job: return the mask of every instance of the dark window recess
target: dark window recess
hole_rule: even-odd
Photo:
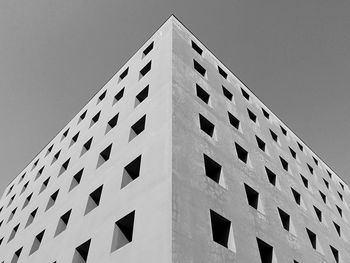
[[[276,133],[274,133],[270,128],[269,132],[270,131],[271,136],[274,141],[278,143],[278,137]]]
[[[98,102],[97,103],[101,102],[105,97],[106,96],[106,92],[108,91],[104,91],[98,98]]]
[[[200,114],[199,113],[199,117],[200,127],[202,131],[203,131],[211,137],[213,137],[214,133],[215,126],[207,119]]]
[[[7,221],[8,223],[11,219],[12,221],[12,219],[14,216],[16,212],[17,208],[16,208],[11,211],[13,212],[11,212],[9,217]]]
[[[252,112],[248,109],[247,108],[249,118],[254,122],[256,122],[257,118],[257,116]]]
[[[67,170],[69,165],[70,159],[70,158],[66,160],[62,165],[58,175],[59,176]]]
[[[38,208],[37,208],[31,212],[29,216],[25,227],[29,226],[33,221],[36,215]]]
[[[124,167],[123,176],[122,178],[121,189],[123,188],[133,181],[137,178],[138,178],[140,174],[141,162],[141,155],[138,156],[138,157],[134,159],[134,160]]]
[[[280,126],[282,133],[286,136],[287,135],[287,131],[284,127]]]
[[[144,49],[143,53],[143,57],[147,55],[153,48],[154,46],[154,42],[152,42]]]
[[[248,93],[242,88],[241,87],[241,92],[244,98],[249,101],[250,97]]]
[[[17,250],[14,254],[12,258],[11,263],[17,263],[22,251],[23,247],[21,247],[21,248]]]
[[[298,142],[297,141],[298,148],[299,146],[300,151],[303,151],[303,146]]]
[[[70,145],[71,146],[75,143],[77,142],[79,136],[79,132],[75,134],[72,138]]]
[[[308,188],[308,181],[301,173],[300,176],[305,187]]]
[[[68,211],[60,217],[55,233],[55,237],[56,236],[62,232],[67,228],[68,223],[71,213],[72,210],[71,209]]]
[[[140,79],[146,75],[151,69],[151,65],[152,61],[150,61],[140,70],[139,79]]]
[[[202,66],[195,60],[193,60],[194,65],[194,69],[204,77],[205,77],[206,73],[206,69]]]
[[[285,230],[289,231],[290,227],[290,215],[283,211],[282,209],[278,208],[278,210],[280,218],[282,225]]]
[[[128,73],[129,67],[128,67],[120,74],[119,79],[119,81],[123,80],[127,75]]]
[[[39,160],[36,160],[33,165],[31,170],[33,170],[37,165]]]
[[[204,102],[207,104],[209,103],[209,99],[210,97],[209,93],[208,93],[202,88],[197,84],[196,85],[196,91],[197,97],[198,97]]]
[[[319,221],[322,222],[322,213],[317,207],[313,206],[314,208],[314,210]]]
[[[296,203],[299,205],[301,204],[301,197],[300,193],[299,193],[295,190],[292,188],[291,187],[292,193]]]
[[[70,186],[69,191],[70,191],[77,186],[80,182],[83,174],[84,168],[83,168],[73,176]]]
[[[335,228],[339,236],[341,236],[341,229],[339,225],[337,223],[333,222]]]
[[[6,206],[9,207],[11,205],[16,195],[14,194],[9,201],[8,205]]]
[[[92,127],[99,119],[101,111],[99,111],[91,120],[90,127]]]
[[[0,241],[0,246],[2,243],[4,238],[1,238]],[[2,263],[4,263],[3,261]]]
[[[271,184],[275,186],[276,184],[276,178],[277,178],[276,174],[266,167],[265,168],[265,169],[268,179]]]
[[[344,186],[340,181],[339,184],[341,186],[342,190],[344,190]]]
[[[258,209],[259,201],[259,193],[249,186],[245,184],[244,183],[247,198],[248,204],[252,207],[256,209]]]
[[[230,124],[236,129],[238,130],[240,126],[240,121],[233,115],[229,112],[228,111],[228,116]]]
[[[312,231],[307,228],[306,229],[307,233],[311,244],[314,249],[316,250],[317,249],[316,245],[317,247],[317,239],[316,234],[312,232]]]
[[[22,209],[24,209],[29,203],[32,197],[32,195],[34,193],[29,194],[31,195],[28,195],[24,202]]]
[[[112,144],[111,144],[105,148],[99,155],[97,167],[99,167],[107,161],[109,160],[112,148]]]
[[[332,246],[330,244],[330,248],[334,257],[336,263],[339,263],[339,251]]]
[[[316,165],[318,165],[318,160],[314,157],[312,157]]]
[[[59,157],[61,151],[59,150],[54,156],[51,164],[53,164]]]
[[[262,140],[257,136],[255,136],[256,138],[257,144],[260,150],[264,151],[265,152],[266,145],[264,141]]]
[[[114,97],[113,105],[117,102],[123,97],[125,88],[122,88]]]
[[[149,85],[148,85],[136,95],[135,103],[135,107],[139,105],[141,103],[148,97],[149,89]]]
[[[265,116],[265,118],[269,119],[270,115],[264,108],[261,108],[264,116]]]
[[[44,236],[45,230],[44,230],[38,234],[34,239],[29,255],[33,254],[34,252],[38,250],[42,242]]]
[[[86,110],[80,115],[79,120],[79,122],[84,119],[85,119],[87,112],[87,110]]]
[[[94,209],[99,206],[102,193],[103,187],[103,185],[102,185],[99,187],[91,193],[90,193],[86,207],[84,215],[88,214],[90,212]]]
[[[52,148],[53,150],[53,145],[51,145],[47,150],[46,155],[44,156],[47,156],[50,152],[51,154]]]
[[[56,201],[58,196],[59,190],[58,190],[50,196],[45,210],[46,211],[54,205]]]
[[[233,94],[229,91],[223,86],[222,87],[223,94],[228,100],[232,101],[233,98]]]
[[[293,158],[296,159],[296,153],[293,149],[289,147],[290,152]]]
[[[213,241],[227,248],[231,248],[230,247],[229,241],[230,237],[231,221],[230,221],[212,210],[210,210],[211,225],[212,231],[212,235]]]
[[[219,66],[218,65],[218,70],[220,75],[224,78],[227,79],[228,74]]]
[[[342,202],[343,200],[343,195],[339,192],[337,192],[339,196],[339,197],[341,200]]]
[[[326,197],[326,196],[323,192],[319,191],[321,197],[324,203],[326,204],[326,200],[327,202]]]
[[[194,50],[200,55],[202,55],[203,51],[194,41],[191,41],[191,45]]]
[[[272,263],[273,261],[273,247],[262,240],[258,238],[257,237],[257,242],[260,255],[261,263]]]
[[[328,175],[332,180],[332,173],[331,172],[327,170]]]
[[[289,167],[287,160],[286,162],[282,157],[278,157],[280,158],[280,161],[284,170],[288,171]]]
[[[329,182],[323,178],[323,181],[327,189],[329,189]]]
[[[72,263],[83,263],[87,262],[89,251],[90,247],[91,239],[88,240],[79,246],[75,249],[75,253],[74,254]]]
[[[23,173],[21,177],[20,178],[18,183],[21,183],[24,178],[26,174],[27,173]]]
[[[336,204],[336,207],[340,216],[342,217],[342,209],[338,206]]]
[[[203,154],[204,162],[205,173],[207,177],[208,177],[214,181],[219,184],[220,180],[221,172],[222,168],[220,164],[219,164],[215,161],[209,157],[205,154]]]
[[[9,238],[7,242],[10,242],[15,236],[18,230],[20,224],[17,224],[12,230],[10,234]]]
[[[115,251],[131,242],[132,242],[134,225],[135,214],[135,210],[127,215],[115,222],[115,226],[113,236],[111,250],[111,252]]]
[[[240,160],[245,163],[249,162],[248,161],[248,152],[242,147],[237,143],[235,141],[235,146],[237,155],[239,159]]]
[[[106,129],[106,133],[107,133],[116,126],[118,121],[119,115],[119,113],[118,113],[108,121]]]
[[[21,194],[25,191],[28,186],[29,182],[29,181],[26,183],[25,183],[20,193]]]
[[[88,151],[91,147],[92,141],[93,141],[93,137],[92,137],[85,143],[84,144],[82,148],[81,155],[81,156]]]
[[[129,137],[129,142],[135,138],[137,136],[144,131],[146,122],[146,115],[145,115],[139,119],[136,123],[131,126]]]
[[[66,137],[67,137],[69,131],[69,127],[62,135],[61,141],[62,140]]]
[[[314,172],[314,169],[307,163],[307,166],[311,174],[315,173]]]

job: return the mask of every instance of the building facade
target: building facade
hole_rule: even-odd
[[[7,187],[0,201],[0,262],[10,263],[21,262],[75,263],[90,262],[152,262],[201,263],[206,262],[283,263],[350,262],[350,213],[349,209],[350,191],[345,183],[194,36],[172,15],[139,50],[104,86]]]

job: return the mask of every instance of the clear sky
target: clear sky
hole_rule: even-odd
[[[67,1],[45,0],[26,0],[8,1],[0,0],[0,147],[0,192],[63,127],[138,49],[169,16],[173,13],[282,120],[346,181],[350,183],[350,102],[350,0],[330,0],[227,0],[141,0],[73,0]]]

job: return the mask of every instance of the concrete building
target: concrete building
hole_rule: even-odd
[[[334,172],[275,115],[194,36],[172,15],[139,50],[53,139],[8,186],[0,200],[0,263],[31,262],[35,263],[128,262],[191,263],[198,262],[283,263],[350,262],[349,188]]]

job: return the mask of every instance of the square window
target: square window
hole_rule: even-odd
[[[144,50],[143,53],[143,57],[144,57],[153,49],[154,43],[155,42],[151,42]]]
[[[152,61],[149,61],[140,71],[139,79],[140,79],[146,75],[151,69],[151,65]]]
[[[218,65],[218,70],[220,75],[225,79],[227,79],[228,74],[219,66]]]
[[[233,97],[233,94],[229,91],[223,86],[222,87],[223,95],[230,101],[232,101]]]
[[[42,240],[44,236],[45,230],[44,230],[38,234],[35,238],[32,245],[29,255],[33,254],[34,252],[38,250],[42,242]]]
[[[280,218],[282,225],[285,230],[289,231],[290,227],[290,218],[289,214],[288,214],[281,209],[279,207],[278,210]]]
[[[140,174],[141,160],[141,155],[140,155],[136,158],[126,166],[124,168],[122,181],[121,185],[121,189],[123,188],[133,181],[137,178],[138,178]]]
[[[261,262],[262,263],[272,263],[273,261],[273,247],[262,240],[256,237],[258,246]]]
[[[194,41],[191,41],[192,48],[200,55],[202,55],[203,51]]]
[[[136,95],[135,104],[134,108],[135,107],[137,106],[141,103],[148,97],[149,89],[149,85],[148,85]]]
[[[193,60],[194,68],[198,73],[204,77],[206,76],[206,69],[202,66],[194,59]]]
[[[236,129],[239,130],[240,126],[240,121],[233,115],[229,112],[228,111],[228,116],[230,124]]]
[[[90,127],[92,127],[99,119],[101,111],[99,111],[91,120]]]
[[[248,109],[247,108],[249,118],[255,123],[256,123],[257,117],[255,114]]]
[[[90,193],[86,207],[84,215],[88,214],[90,212],[94,209],[99,206],[102,193],[103,187],[103,185],[102,185],[99,187],[91,193]]]
[[[144,131],[146,122],[146,115],[145,115],[139,119],[136,123],[131,126],[129,137],[129,143],[132,140],[142,132]]]
[[[200,114],[199,115],[200,129],[205,132],[205,133],[211,137],[213,137],[214,133],[214,128],[215,128],[214,124],[213,124],[207,119]]]
[[[245,189],[248,203],[249,205],[257,210],[258,210],[259,202],[259,193],[252,188],[246,184],[244,184]]]
[[[72,209],[71,209],[68,211],[60,217],[55,233],[55,237],[62,232],[67,228],[68,223],[71,213]]]
[[[264,141],[262,141],[258,136],[254,136],[256,137],[257,144],[260,150],[264,151],[265,152],[266,145]]]
[[[208,93],[202,88],[197,84],[196,85],[196,91],[197,97],[201,99],[201,100],[207,104],[209,103],[209,99],[210,97],[209,93]]]
[[[212,231],[212,235],[213,241],[231,250],[235,250],[235,248],[233,234],[231,223],[231,221],[220,215],[211,209],[210,211],[211,227]]]
[[[118,112],[115,116],[108,121],[106,129],[106,133],[107,133],[116,126],[118,121],[119,115],[119,114]]]
[[[72,263],[83,263],[87,262],[91,240],[90,238],[89,240],[88,240],[79,246],[75,249],[75,253],[74,254]]]
[[[117,102],[122,98],[124,94],[124,89],[126,88],[122,88],[114,97],[113,105]]]
[[[276,186],[276,178],[277,178],[276,174],[266,167],[265,168],[266,174],[270,183],[275,186]]]
[[[99,155],[97,167],[99,167],[107,161],[109,160],[111,152],[112,146],[112,144],[111,144],[105,148]]]
[[[239,159],[240,160],[246,164],[247,164],[248,160],[248,153],[245,149],[235,142],[235,145],[237,156]]]
[[[70,191],[78,185],[81,181],[82,176],[83,174],[84,168],[83,168],[73,176],[70,186],[69,191]]]
[[[222,169],[221,165],[209,157],[205,154],[203,154],[204,159],[204,163],[205,173],[207,177],[211,179],[215,182],[219,184],[220,184],[221,174]]]
[[[120,74],[119,78],[119,82],[124,79],[127,75],[128,73],[129,67],[128,67]]]
[[[242,88],[241,87],[241,92],[244,98],[249,101],[250,97],[248,93]]]
[[[132,242],[134,225],[135,214],[135,210],[127,215],[115,222],[115,224],[112,243],[111,252],[117,250],[131,242]]]

